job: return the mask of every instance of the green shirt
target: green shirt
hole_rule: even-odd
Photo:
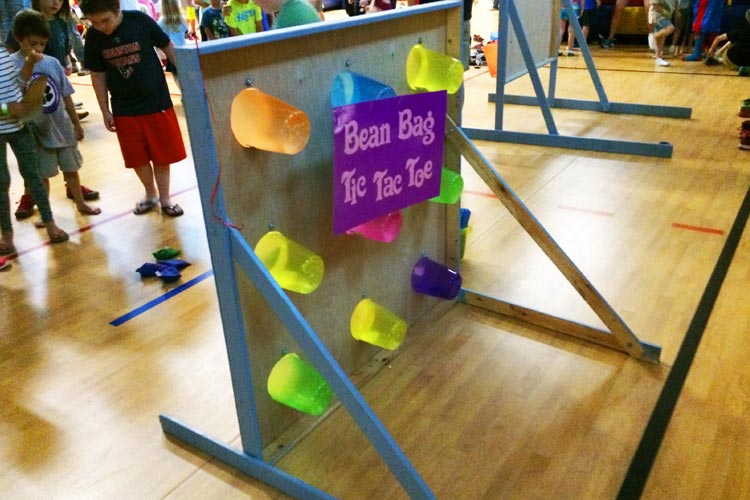
[[[282,5],[274,21],[273,28],[283,28],[307,24],[321,21],[321,18],[313,6],[306,0],[289,0]]]
[[[260,8],[251,0],[247,3],[241,3],[235,0],[230,0],[229,4],[231,8],[231,14],[225,17],[225,21],[228,27],[236,29],[240,34],[248,34],[256,32],[256,22],[262,22],[262,13]]]

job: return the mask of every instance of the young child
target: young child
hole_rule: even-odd
[[[665,41],[667,37],[674,32],[675,28],[671,20],[677,5],[677,0],[651,0],[648,12],[648,24],[653,26],[654,46],[656,61],[656,65],[661,66],[670,66],[670,63],[663,58],[664,52]]]
[[[101,212],[99,208],[90,207],[84,200],[78,172],[82,164],[82,159],[76,143],[83,139],[84,135],[72,97],[74,90],[66,75],[65,70],[55,58],[43,55],[44,48],[50,35],[49,25],[41,13],[31,10],[24,10],[15,15],[11,31],[21,49],[12,56],[17,70],[22,71],[26,58],[38,60],[30,75],[22,74],[23,80],[33,79],[41,75],[47,75],[47,89],[44,94],[51,97],[45,100],[41,115],[33,120],[30,125],[37,144],[38,170],[49,194],[49,178],[58,174],[58,167],[62,172],[67,187],[71,193],[79,212],[86,215],[96,215]]]
[[[71,40],[70,25],[71,11],[69,0],[31,0],[31,9],[43,14],[50,27],[50,36],[44,50],[44,54],[54,57],[65,69],[67,75],[71,75],[73,66],[70,57],[71,47]],[[33,216],[35,201],[26,191],[19,201],[15,216],[20,220]],[[86,201],[99,199],[99,192],[84,186],[80,186]],[[7,35],[6,43],[12,52],[19,51],[18,41],[14,38],[11,30]],[[84,119],[90,114],[81,108],[77,113],[80,120]],[[66,187],[66,194],[69,199],[75,199],[70,187]]]
[[[36,152],[33,138],[30,131],[17,118],[25,116],[29,111],[29,105],[21,102],[22,96],[17,73],[10,55],[4,47],[0,47],[0,257],[16,253],[13,239],[14,235],[11,221],[9,193],[10,185],[10,175],[7,163],[7,153],[6,144],[10,145],[16,157],[20,174],[36,200],[51,243],[59,243],[69,240],[69,235],[55,224],[50,207],[49,200],[38,172]],[[25,60],[24,71],[29,74],[37,60],[35,56],[30,56]]]
[[[250,0],[229,0],[223,11],[226,23],[229,28],[230,36],[235,36],[264,31],[263,24],[262,11],[254,1]]]
[[[307,24],[322,21],[314,7],[306,0],[257,0],[261,8],[267,13],[276,13],[272,27],[273,29],[277,29]]]
[[[736,71],[741,67],[746,67],[750,66],[750,8],[745,12],[745,22],[739,27],[715,37],[712,44],[708,50],[709,59],[707,59],[706,63],[711,60],[721,61],[729,69]]]
[[[207,41],[229,37],[230,36],[229,29],[224,19],[224,16],[222,12],[222,0],[211,0],[210,5],[204,9],[200,25],[204,30]]]
[[[162,14],[157,23],[162,30],[168,35],[174,47],[186,45],[185,34],[188,27],[182,13],[181,5],[175,0],[162,0],[161,5],[161,10]],[[165,70],[173,74],[174,80],[179,89],[179,82],[175,65],[167,59]]]
[[[186,0],[185,11],[185,17],[188,34],[188,38],[192,40],[196,39],[196,25],[197,17],[196,8],[192,0]],[[164,9],[162,1],[162,13]]]
[[[596,14],[596,9],[601,5],[601,0],[574,0],[573,3],[574,8],[583,4],[583,9],[577,9],[578,18],[582,29],[584,40],[588,39],[589,30],[595,20]],[[568,20],[567,25],[567,47],[566,56],[574,56],[575,52],[573,51],[575,42],[575,34],[572,26]],[[567,13],[563,8],[560,32],[560,39],[564,31],[567,17]],[[557,55],[562,55],[561,50]]]
[[[174,47],[169,38],[149,16],[137,11],[120,11],[119,0],[80,0],[79,5],[91,24],[85,44],[84,63],[91,72],[91,79],[106,129],[116,133],[126,167],[134,170],[145,190],[145,198],[137,202],[134,211],[136,215],[145,214],[160,205],[163,214],[174,217],[182,215],[184,210],[178,205],[172,203],[170,196],[170,164],[186,159],[186,152],[160,60],[154,49],[159,47],[171,63],[175,63]]]

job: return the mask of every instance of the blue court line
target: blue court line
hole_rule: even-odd
[[[110,322],[110,325],[115,326],[119,326],[133,318],[151,309],[157,305],[165,301],[186,290],[209,277],[213,276],[213,270],[209,270],[203,274],[198,276],[187,282],[177,287],[139,307],[126,314],[119,317]]]

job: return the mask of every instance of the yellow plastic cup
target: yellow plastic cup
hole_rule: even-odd
[[[472,231],[472,226],[468,226],[460,230],[459,243],[459,253],[461,261],[464,257],[468,236]]]
[[[407,323],[401,318],[389,310],[370,299],[365,298],[358,303],[351,316],[350,325],[351,334],[356,339],[390,350],[396,350],[403,342],[407,329]]]
[[[324,263],[321,257],[303,246],[288,238],[278,231],[269,231],[256,243],[255,252],[282,289],[304,294],[308,294],[314,291],[321,283],[324,272]]]
[[[444,90],[451,94],[457,93],[463,82],[464,72],[463,64],[459,60],[442,53],[428,49],[421,44],[417,44],[410,50],[406,64],[406,76],[409,87],[414,90],[420,90],[435,91]]]
[[[230,126],[236,140],[244,147],[253,147],[258,149],[286,154],[295,154],[300,152],[308,142],[310,135],[310,122],[308,116],[301,110],[283,101],[254,88],[248,88],[238,93],[232,101],[230,116]]]
[[[275,364],[270,373],[267,382],[267,389],[270,396],[273,400],[302,412],[313,415],[320,415],[328,408],[334,397],[333,391],[326,381],[311,364],[303,360],[296,353],[287,353]]]

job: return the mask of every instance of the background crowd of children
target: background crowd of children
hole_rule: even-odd
[[[62,171],[67,198],[73,199],[80,214],[95,216],[102,211],[88,202],[99,198],[99,193],[81,184],[79,173],[84,162],[77,145],[86,136],[80,122],[89,113],[79,111],[72,97],[74,90],[68,78],[74,71],[80,76],[90,75],[93,87],[106,129],[117,134],[125,167],[134,172],[144,188],[145,196],[135,204],[134,214],[141,215],[159,206],[164,215],[174,217],[183,216],[183,210],[170,199],[170,165],[187,157],[164,73],[165,69],[174,73],[178,84],[174,47],[186,44],[186,40],[207,41],[271,29],[322,21],[322,12],[306,0],[197,0],[160,0],[157,4],[150,0],[33,0],[27,6],[24,0],[17,10],[14,2],[6,2],[0,16],[5,31],[0,54],[0,268],[7,267],[5,257],[16,253],[11,217],[10,180],[7,158],[7,145],[14,152],[24,184],[24,193],[18,203],[14,215],[19,221],[31,217],[37,206],[41,217],[36,226],[46,228],[51,244],[69,240],[68,233],[56,225],[49,200],[50,180]],[[25,99],[24,93],[33,94],[32,87],[40,87],[45,98]]]

